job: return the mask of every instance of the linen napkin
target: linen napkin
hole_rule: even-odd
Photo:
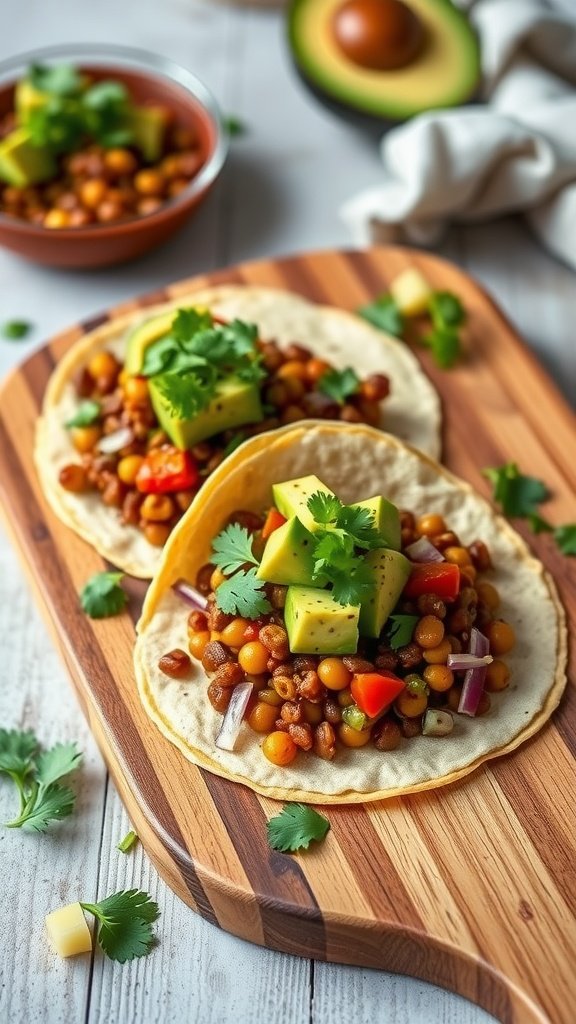
[[[548,250],[576,268],[576,0],[460,0],[460,6],[466,8],[480,37],[483,75],[480,104],[423,114],[386,134],[381,143],[383,174],[379,183],[346,202],[340,212],[358,245],[382,241],[405,241],[423,245],[435,244],[450,221],[471,222],[513,212],[522,212],[535,233]]]

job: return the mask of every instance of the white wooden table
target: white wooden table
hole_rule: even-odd
[[[265,1021],[269,1024],[364,1024],[485,1024],[493,1018],[459,998],[410,979],[299,959],[254,947],[216,930],[179,902],[159,879],[139,847],[126,857],[115,850],[130,825],[73,697],[66,676],[32,602],[14,553],[0,534],[0,725],[34,729],[45,744],[76,738],[85,752],[75,817],[43,837],[0,829],[0,862],[4,889],[0,971],[0,1021],[16,1024],[97,1024],[163,1024]],[[378,178],[377,146],[325,112],[303,90],[291,70],[283,42],[282,19],[278,12],[234,9],[198,0],[102,0],[89,4],[80,0],[3,0],[11,12],[0,39],[0,58],[47,43],[109,40],[154,49],[189,67],[210,85],[225,110],[246,122],[247,134],[236,140],[223,178],[199,216],[169,246],[133,265],[86,274],[41,269],[0,251],[0,320],[27,318],[36,325],[30,339],[20,343],[0,341],[0,375],[55,331],[128,297],[191,274],[249,258],[350,243],[336,211],[345,198]],[[500,302],[573,402],[576,398],[576,278],[536,247],[522,224],[511,220],[452,232],[441,251],[476,274]],[[150,956],[121,967],[99,955],[61,962],[47,949],[42,930],[43,916],[51,909],[78,898],[89,900],[131,885],[149,890],[160,904],[159,944]],[[7,783],[0,784],[0,821],[8,820],[13,804]]]

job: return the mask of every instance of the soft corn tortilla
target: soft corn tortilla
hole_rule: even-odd
[[[366,427],[316,423],[286,428],[248,442],[213,474],[169,540],[160,569],[149,590],[138,627],[135,664],[140,695],[147,712],[161,731],[190,761],[274,799],[326,803],[350,803],[372,801],[438,787],[466,775],[488,759],[512,750],[541,728],[559,702],[564,687],[567,644],[565,617],[552,580],[518,535],[471,487],[425,456],[391,436]],[[329,763],[311,754],[299,754],[294,764],[282,769],[269,763],[260,750],[261,738],[245,725],[234,752],[220,751],[214,743],[221,721],[206,697],[206,675],[196,661],[192,677],[184,682],[171,679],[157,668],[161,655],[175,648],[187,649],[187,607],[170,588],[179,577],[195,582],[197,570],[209,560],[212,539],[239,506],[256,511],[270,505],[272,483],[314,473],[346,503],[380,494],[417,513],[440,512],[465,543],[482,538],[489,545],[495,568],[490,575],[502,598],[501,615],[515,627],[518,644],[505,659],[512,671],[511,687],[500,694],[491,694],[491,712],[478,719],[455,715],[454,732],[446,738],[420,737],[405,741],[397,751],[383,754],[371,747],[350,750],[339,746],[335,760]]]
[[[435,456],[439,456],[441,416],[440,403],[436,392],[413,355],[405,345],[375,329],[356,316],[334,308],[315,305],[291,293],[258,287],[223,286],[179,296],[178,300],[122,317],[91,332],[74,345],[58,365],[49,382],[36,432],[35,459],[44,493],[56,514],[107,559],[134,576],[150,578],[160,564],[161,550],[151,545],[137,527],[122,524],[118,510],[104,506],[98,493],[74,494],[59,486],[58,477],[61,467],[79,459],[65,427],[77,408],[78,400],[73,383],[74,374],[98,351],[106,347],[122,360],[126,357],[126,337],[138,323],[168,310],[193,305],[205,306],[226,319],[238,318],[257,323],[263,340],[275,339],[283,346],[295,340],[340,368],[353,364],[360,376],[381,371],[391,378],[391,395],[382,403],[382,425],[387,430]]]

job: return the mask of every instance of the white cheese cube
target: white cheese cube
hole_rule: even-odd
[[[52,912],[46,916],[45,922],[50,941],[56,952],[62,957],[67,957],[91,951],[92,947],[92,938],[80,903],[74,903]]]

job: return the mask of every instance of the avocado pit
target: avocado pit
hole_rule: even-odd
[[[386,71],[404,67],[413,62],[421,51],[425,40],[425,31],[421,20],[409,6],[401,0],[346,0],[335,12],[332,18],[332,32],[337,46],[348,59],[362,68],[379,71]]]

